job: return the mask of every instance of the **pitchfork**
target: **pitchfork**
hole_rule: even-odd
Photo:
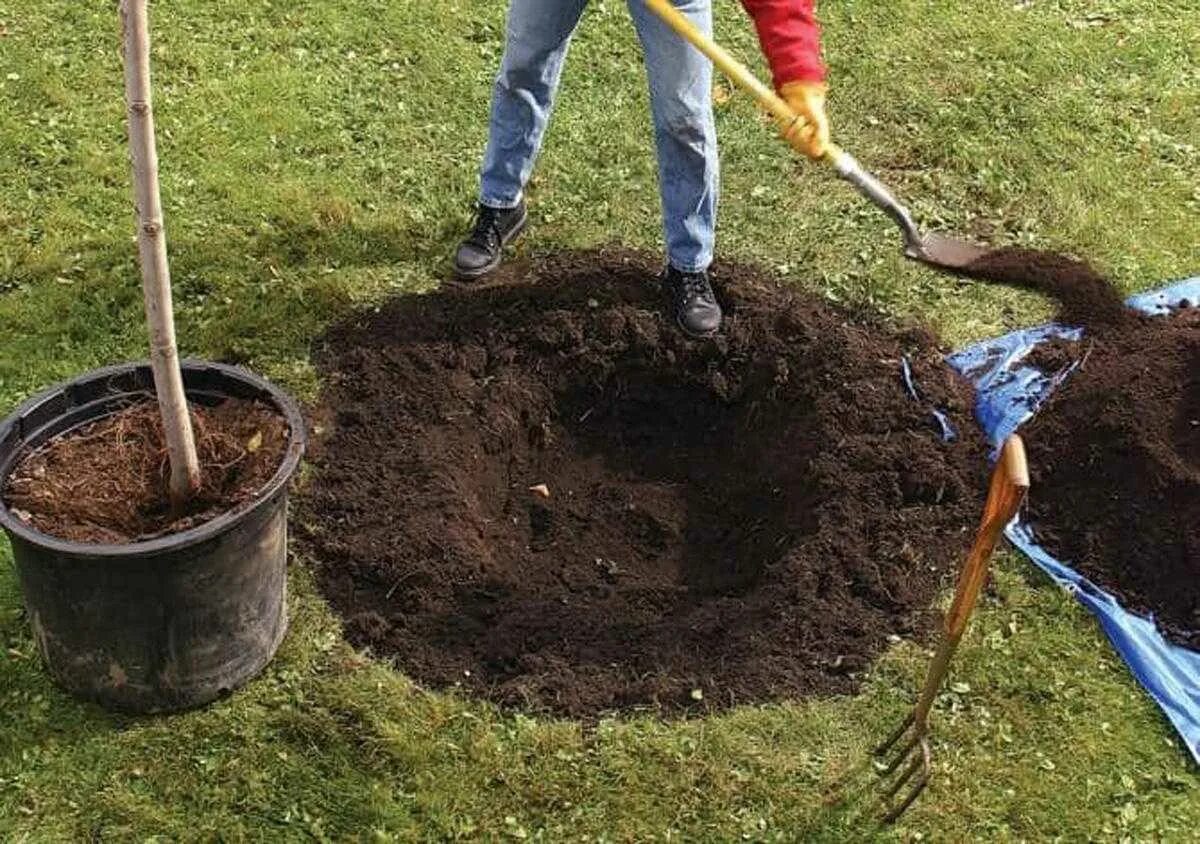
[[[893,822],[908,809],[926,787],[931,777],[931,751],[929,743],[929,715],[936,696],[948,672],[949,664],[963,635],[988,573],[990,560],[1002,532],[1015,516],[1029,488],[1029,478],[1024,446],[1019,436],[1013,434],[1005,443],[992,475],[983,517],[970,553],[960,574],[953,603],[945,619],[944,637],[929,669],[921,696],[915,708],[888,739],[875,750],[883,780],[883,790],[880,799],[885,824]],[[908,790],[901,799],[897,797],[907,783]],[[896,750],[897,746],[907,734],[907,740]]]

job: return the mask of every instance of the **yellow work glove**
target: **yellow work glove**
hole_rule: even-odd
[[[796,151],[814,160],[822,159],[830,144],[830,127],[825,108],[827,84],[807,81],[794,81],[783,85],[778,93],[798,115],[800,119],[791,125],[783,128],[784,137]]]

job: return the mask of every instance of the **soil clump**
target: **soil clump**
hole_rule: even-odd
[[[1069,325],[1084,325],[1095,328],[1103,326],[1119,326],[1136,321],[1136,315],[1126,307],[1120,293],[1110,282],[1087,263],[1056,253],[1016,248],[1002,248],[989,252],[962,273],[969,277],[1042,293],[1058,302],[1058,320]]]
[[[1036,346],[1020,363],[1036,368],[1047,376],[1057,376],[1072,365],[1081,360],[1081,344],[1085,349],[1087,345],[1077,341],[1060,338],[1055,338],[1045,341]]]

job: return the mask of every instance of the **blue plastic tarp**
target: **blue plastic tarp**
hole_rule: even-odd
[[[1163,710],[1200,765],[1200,654],[1167,642],[1151,620],[1125,610],[1116,599],[1040,546],[1029,527],[1018,518],[1007,529],[1007,537],[1058,584],[1074,594],[1083,605],[1096,616],[1113,645],[1143,687]],[[1036,413],[1040,405],[1073,373],[1074,365],[1057,374],[1047,374],[1022,362],[1037,345],[1054,338],[1079,340],[1084,334],[1082,329],[1052,324],[1018,331],[968,347],[948,358],[949,363],[977,386],[976,415],[996,450],[1005,439]],[[1127,300],[1131,306],[1148,313],[1164,314],[1184,301],[1200,306],[1200,276]]]

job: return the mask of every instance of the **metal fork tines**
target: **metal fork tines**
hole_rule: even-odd
[[[879,798],[883,813],[882,821],[890,824],[903,814],[917,799],[928,784],[931,776],[931,751],[928,738],[928,725],[924,718],[919,725],[915,711],[874,751],[876,768],[882,780]],[[897,746],[907,734],[908,740],[897,750]]]

